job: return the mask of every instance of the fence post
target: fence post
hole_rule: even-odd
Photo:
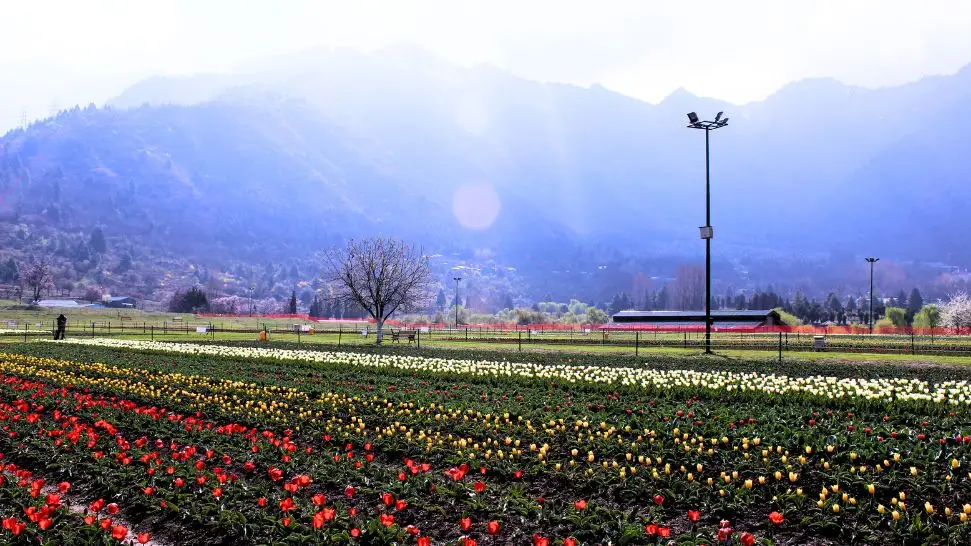
[[[687,349],[687,331],[684,331],[684,348]]]
[[[467,343],[468,339],[468,334],[469,330],[467,326],[465,329],[465,340]]]
[[[635,356],[639,356],[639,331],[635,331]]]
[[[29,323],[25,322],[24,337],[24,341],[26,344],[27,340],[28,328],[28,324]]]
[[[107,334],[110,338],[111,330],[111,326],[110,322],[111,321],[107,322]]]
[[[520,353],[522,350],[522,341],[521,330],[519,330],[517,331],[518,335],[518,347]]]
[[[95,323],[96,322],[92,321],[92,337],[96,336],[95,335]]]
[[[782,362],[782,332],[779,332],[778,354],[778,356],[780,365]]]
[[[341,343],[342,330],[342,326],[343,325],[339,324],[339,330],[338,343],[338,347],[340,347]]]
[[[911,353],[912,355],[916,354],[915,347],[915,339],[913,330],[911,327],[911,349],[912,349]]]
[[[418,328],[416,331],[416,338],[417,348],[420,349],[420,338],[421,328]]]
[[[151,341],[154,341],[154,325],[152,325],[150,329],[151,334]]]
[[[607,333],[605,329],[602,329],[602,341],[601,346],[605,345],[606,337]]]

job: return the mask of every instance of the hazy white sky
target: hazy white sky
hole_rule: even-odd
[[[367,50],[401,42],[415,43],[451,61],[463,64],[489,62],[527,78],[583,84],[598,82],[617,91],[656,103],[678,87],[737,103],[761,99],[787,83],[808,77],[827,76],[849,83],[872,87],[905,83],[925,75],[952,73],[971,61],[971,0],[339,0],[17,0],[4,3],[0,24],[0,130],[16,125],[24,108],[30,118],[46,116],[52,104],[63,107],[92,102],[100,104],[141,78],[152,75],[228,71],[256,60],[319,46],[347,46]]]

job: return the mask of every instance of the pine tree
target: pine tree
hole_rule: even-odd
[[[98,253],[104,254],[107,248],[106,241],[102,230],[100,227],[96,227],[91,234],[89,242],[91,249]]]
[[[295,290],[293,290],[289,301],[288,310],[288,314],[297,314],[297,300]]]
[[[913,321],[913,317],[924,307],[924,302],[919,290],[915,287],[912,291],[908,300],[907,311],[908,319]]]

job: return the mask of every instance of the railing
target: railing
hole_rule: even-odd
[[[542,347],[567,349],[628,351],[638,354],[642,351],[667,350],[698,351],[704,348],[704,327],[693,326],[660,329],[642,325],[526,325],[514,326],[494,325],[462,326],[407,324],[388,322],[383,332],[407,330],[416,332],[414,345],[491,346],[522,350]],[[816,337],[823,335],[823,351],[850,353],[971,356],[971,329],[913,328],[882,329],[872,335],[864,328],[763,327],[729,331],[717,330],[713,332],[711,346],[716,351],[804,352],[817,350]],[[324,321],[282,325],[277,322],[258,322],[242,325],[212,317],[186,316],[184,322],[158,321],[68,321],[65,337],[130,337],[142,339],[229,340],[257,340],[263,332],[269,339],[339,344],[356,344],[374,342],[375,324],[364,321]],[[56,326],[54,322],[18,321],[0,321],[0,341],[21,341],[53,337]],[[391,335],[385,335],[386,341],[391,342]]]

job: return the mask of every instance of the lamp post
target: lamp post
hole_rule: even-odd
[[[865,259],[870,265],[870,278],[869,301],[869,311],[868,315],[869,329],[869,333],[873,334],[873,268],[875,262],[879,261],[879,258],[871,257],[866,257]]]
[[[459,317],[458,308],[458,291],[459,281],[462,280],[462,277],[454,277],[453,279],[456,285],[455,290],[455,327],[457,331],[459,326],[459,322],[458,315]]]
[[[705,354],[711,354],[711,329],[712,325],[711,310],[711,240],[713,236],[713,229],[711,225],[710,208],[710,156],[709,135],[711,131],[726,126],[729,118],[722,118],[723,112],[718,112],[713,121],[701,121],[694,111],[687,114],[689,122],[688,128],[705,130],[706,188],[706,224],[700,227],[700,236],[706,242],[705,291],[705,320],[706,324],[705,337]]]

